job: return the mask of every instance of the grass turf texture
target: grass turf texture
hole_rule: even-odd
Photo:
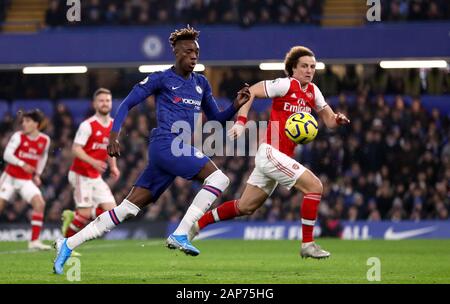
[[[80,258],[81,264],[81,283],[235,283],[374,283],[367,280],[366,274],[371,266],[366,264],[369,257],[378,257],[381,262],[381,283],[450,283],[450,240],[414,240],[392,241],[375,240],[365,241],[347,241],[331,239],[320,239],[317,243],[333,254],[325,260],[301,259],[299,255],[299,241],[204,240],[193,243],[202,251],[198,257],[187,256],[178,250],[169,250],[164,245],[164,240],[122,241],[113,241],[97,240],[86,243],[77,250],[84,255]],[[49,252],[28,252],[25,242],[0,242],[0,283],[70,283],[64,275],[57,276],[52,273],[53,250]]]

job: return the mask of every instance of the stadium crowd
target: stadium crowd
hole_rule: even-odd
[[[228,0],[184,0],[168,1],[146,0],[88,0],[82,2],[81,22],[71,25],[150,25],[173,24],[239,24],[243,26],[250,26],[258,24],[318,23],[323,0],[250,0],[246,1]],[[51,27],[69,25],[65,16],[65,3],[57,0],[50,0],[50,4],[46,14],[46,24]]]
[[[382,3],[382,20],[385,21],[395,22],[414,21],[435,21],[447,19],[450,19],[450,3],[446,0],[384,0]]]
[[[0,22],[2,22],[5,18],[7,6],[9,5],[10,1],[11,0],[4,0],[0,2]]]
[[[73,25],[78,26],[83,25],[88,26],[109,25],[154,25],[177,24],[238,24],[244,27],[256,25],[279,24],[319,24],[325,0],[250,0],[246,1],[228,0],[181,0],[167,1],[145,0],[94,0],[82,1],[81,22],[73,23],[68,23],[66,17],[66,8],[63,2],[56,0],[51,0],[46,15],[46,25],[52,27]],[[433,21],[450,19],[450,6],[447,0],[395,0],[391,1],[381,0],[382,20],[390,22],[421,21]]]
[[[321,221],[346,220],[394,220],[448,219],[450,207],[450,123],[448,115],[443,115],[436,109],[428,112],[421,106],[420,94],[435,87],[430,84],[425,90],[421,82],[412,81],[412,85],[398,84],[381,75],[366,80],[347,77],[343,81],[331,72],[326,72],[317,77],[317,82],[326,96],[339,95],[332,107],[348,114],[352,122],[350,126],[335,131],[325,130],[322,126],[317,139],[310,144],[298,147],[296,158],[319,175],[325,187],[320,210]],[[46,221],[58,222],[64,209],[73,207],[72,192],[66,178],[71,161],[71,146],[77,127],[69,110],[62,104],[58,104],[45,132],[53,139],[48,164],[43,175],[43,194],[47,202]],[[122,137],[123,156],[117,161],[123,176],[115,185],[112,179],[108,179],[118,202],[124,198],[128,190],[146,164],[148,135],[155,122],[155,111],[153,102],[148,102],[140,108],[133,109],[125,122]],[[139,216],[152,220],[179,221],[201,185],[178,178],[168,191],[156,202]],[[247,218],[251,220],[299,220],[301,194],[287,191],[280,187],[263,207]],[[231,181],[230,186],[218,203],[240,197],[246,181],[254,166],[253,157],[213,157],[214,161],[227,174]],[[29,205],[17,198],[0,214],[0,222],[25,222],[29,214]],[[2,154],[12,132],[18,128],[17,121],[7,114],[0,123],[0,153]],[[269,111],[258,112],[252,111],[249,119],[267,121]],[[393,104],[388,104],[385,99],[386,92],[398,94]],[[225,90],[227,86],[221,85],[219,97],[231,94]],[[410,105],[405,102],[406,95],[413,97]],[[0,169],[4,169],[4,162],[1,162]],[[114,98],[126,96],[122,93]]]

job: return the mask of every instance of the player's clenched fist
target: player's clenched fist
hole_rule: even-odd
[[[107,147],[107,151],[109,156],[112,157],[119,157],[120,155],[120,145],[118,141],[119,140],[115,140],[111,142],[110,142]]]
[[[110,157],[116,157],[120,156],[120,145],[118,139],[117,140],[118,134],[115,132],[111,131],[109,138],[109,143],[107,147],[107,152]]]
[[[237,93],[237,97],[234,102],[235,109],[237,109],[237,110],[250,100],[251,94],[249,89],[249,85],[246,83],[244,87]]]
[[[338,125],[342,125],[349,124],[350,122],[350,121],[345,115],[341,113],[337,113],[335,117],[336,122]]]

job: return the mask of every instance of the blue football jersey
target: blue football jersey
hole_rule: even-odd
[[[148,96],[155,95],[156,108],[157,128],[152,130],[152,139],[176,136],[182,132],[193,131],[197,114],[203,110],[209,120],[216,120],[223,124],[235,114],[237,110],[232,104],[223,111],[219,110],[216,102],[212,94],[211,88],[207,80],[203,75],[192,72],[187,80],[174,72],[174,67],[167,70],[150,74],[142,81],[134,86],[134,88],[121,104],[117,110],[114,120],[112,131],[118,132],[129,110],[136,105],[144,101]],[[189,130],[185,129],[179,130],[172,127],[178,122],[184,122],[184,125],[189,126]]]

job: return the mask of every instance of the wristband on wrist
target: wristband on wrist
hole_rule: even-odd
[[[239,116],[238,117],[236,123],[237,123],[241,124],[245,126],[245,125],[247,121],[247,117],[241,115]]]

